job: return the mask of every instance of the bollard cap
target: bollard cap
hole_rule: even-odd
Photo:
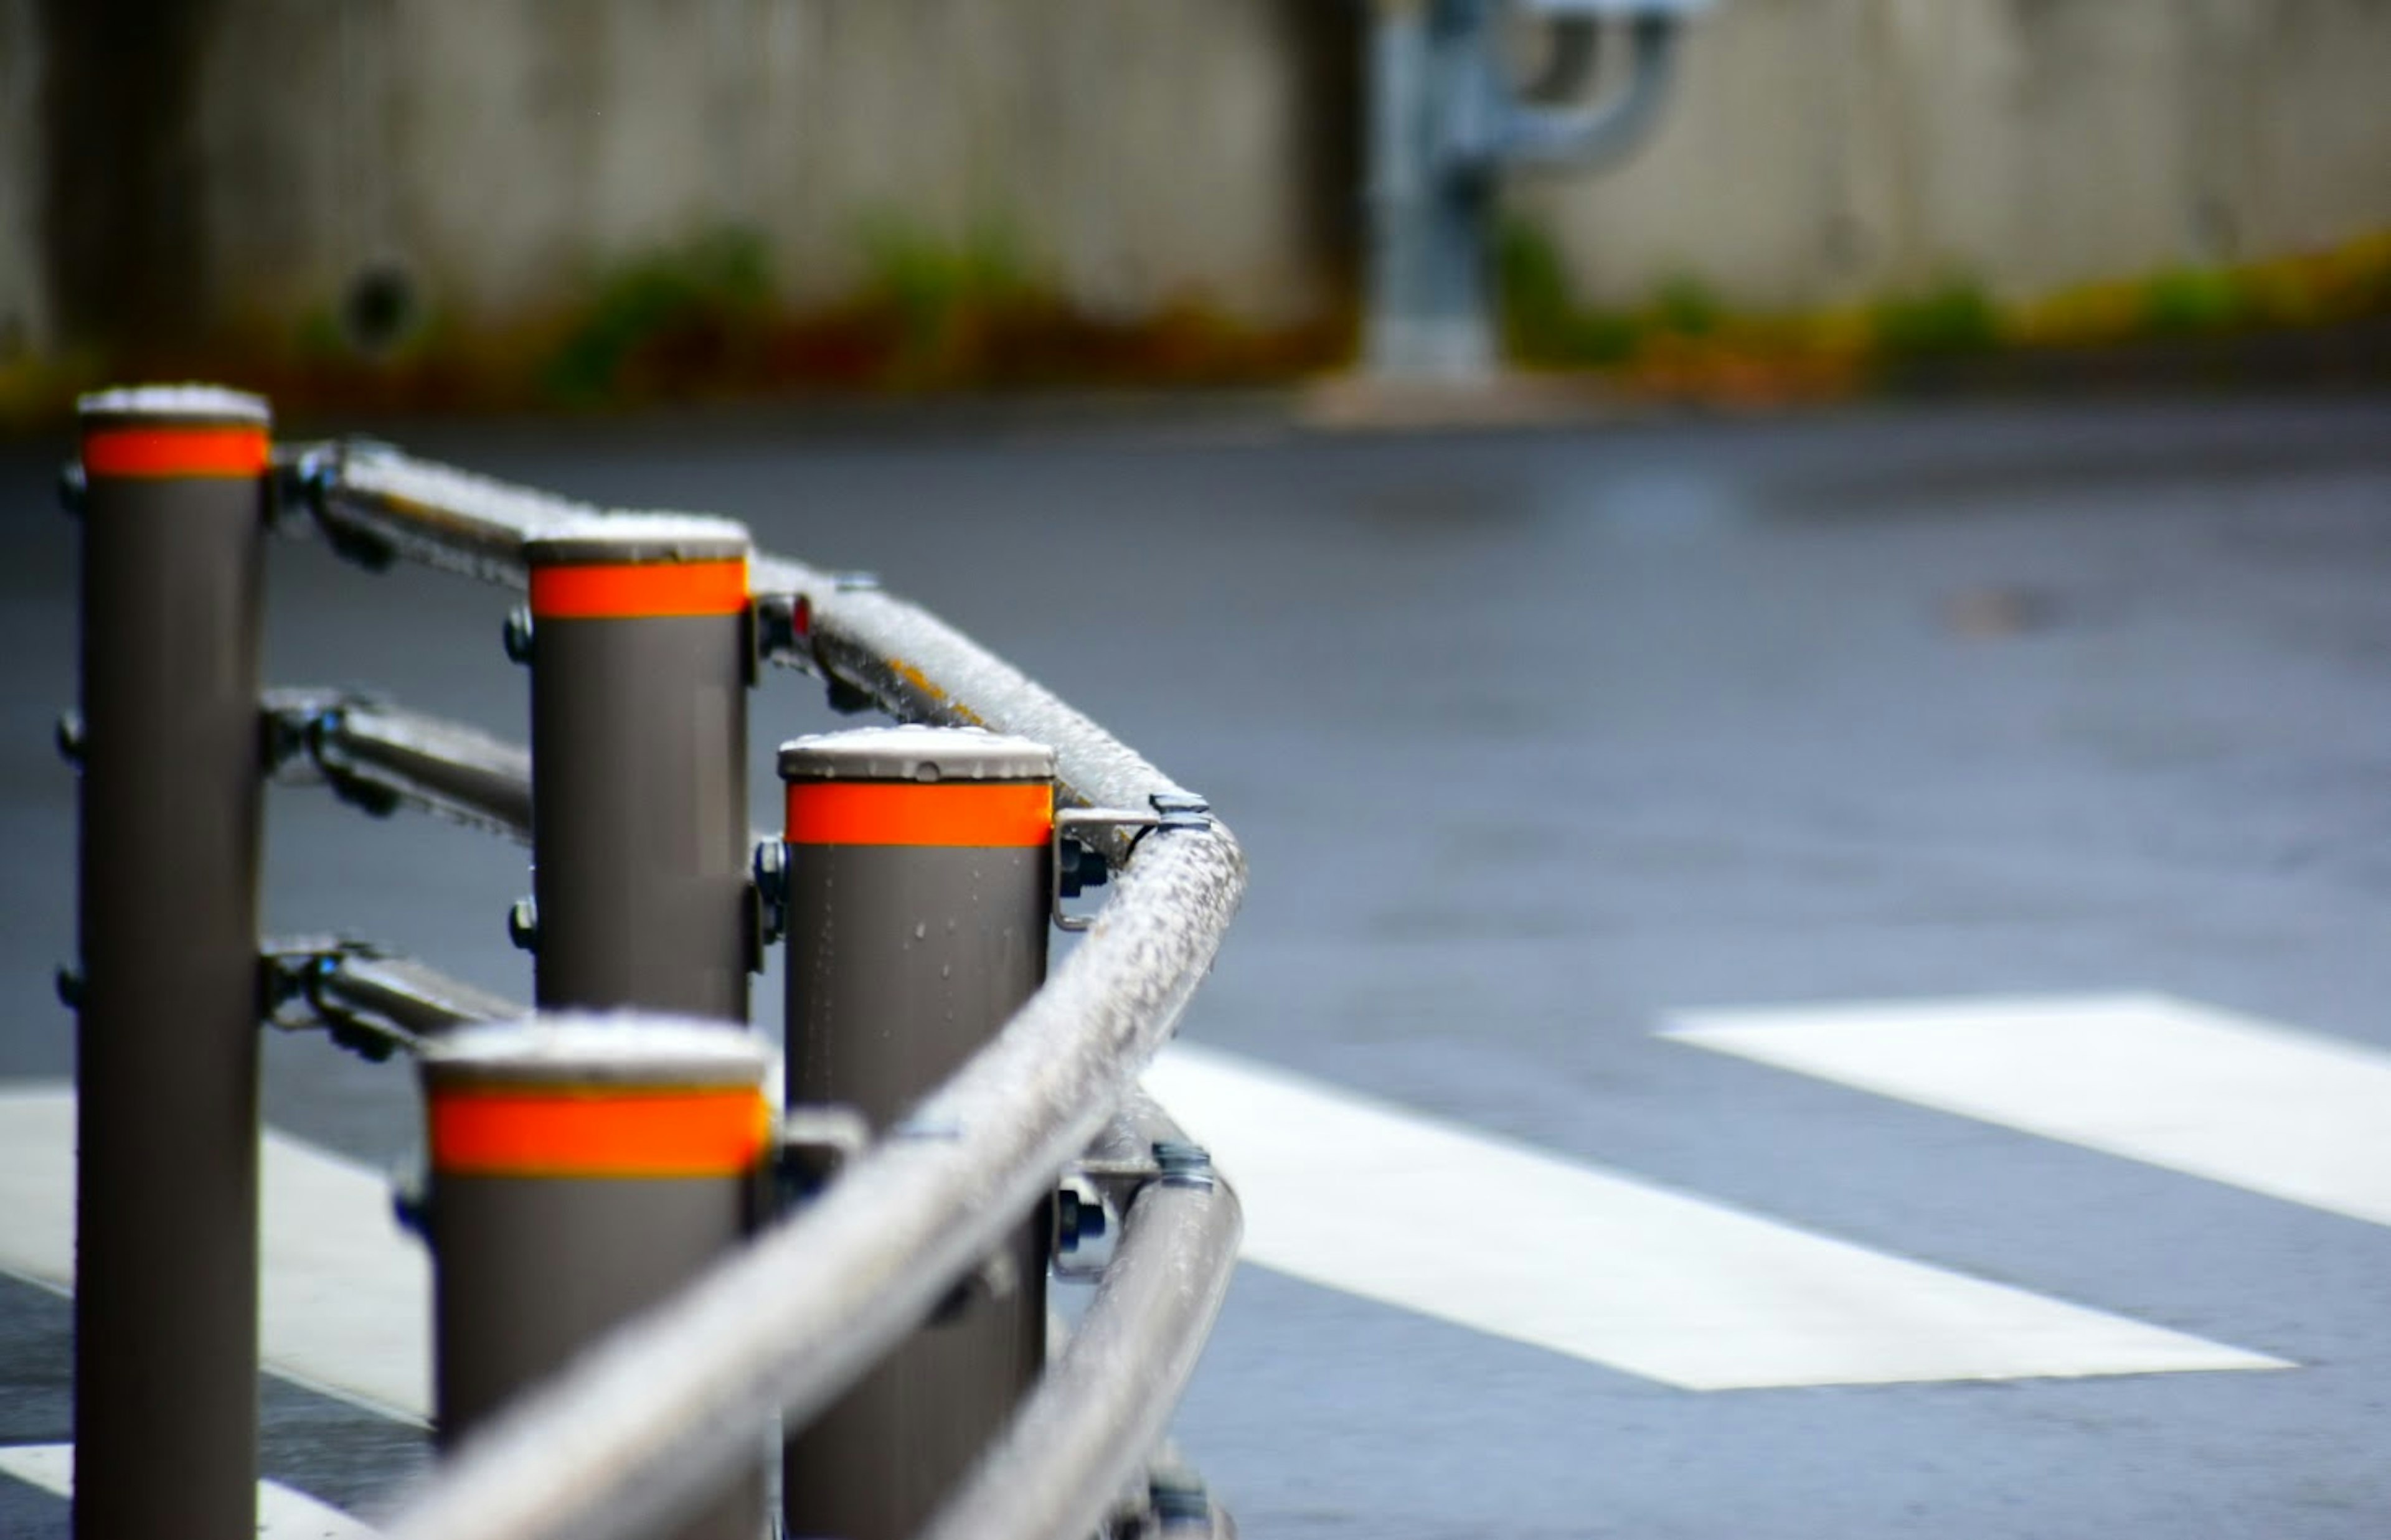
[[[269,409],[260,397],[214,386],[191,384],[119,388],[83,396],[77,403],[82,425],[81,473],[88,480],[185,481],[256,481],[265,476],[271,461]]]
[[[749,530],[738,521],[707,516],[629,511],[584,516],[561,521],[526,538],[523,546],[525,563],[532,568],[601,565],[638,565],[743,560],[751,552]]]
[[[567,519],[526,539],[523,548],[529,572],[530,610],[536,619],[630,620],[741,615],[747,609],[749,538],[745,526],[730,520],[695,516],[644,513],[616,513]]]
[[[626,1013],[618,1016],[549,1016],[458,1030],[427,1046],[422,1058],[429,1165],[442,1176],[625,1181],[741,1178],[756,1168],[770,1146],[774,1109],[767,1088],[772,1059],[764,1043],[731,1024]]]
[[[939,727],[910,725],[856,729],[806,737],[783,743],[779,752],[779,772],[785,781],[882,781],[935,784],[953,782],[1051,781],[1055,774],[1055,754],[1047,745],[976,727]]]
[[[769,1075],[772,1057],[768,1044],[743,1026],[660,1014],[627,1013],[559,1013],[456,1029],[426,1041],[420,1057],[424,1084],[434,1090],[466,1086],[634,1088],[737,1088],[762,1085]]]
[[[265,400],[253,394],[207,383],[115,387],[78,397],[77,413],[87,428],[136,423],[171,425],[265,427],[271,423],[271,411]]]

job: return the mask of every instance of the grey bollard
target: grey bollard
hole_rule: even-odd
[[[1047,951],[1053,757],[1045,746],[974,730],[898,726],[801,738],[782,746],[778,767],[787,784],[787,1101],[853,1106],[885,1136],[911,1103],[946,1080],[1043,982]],[[783,1460],[783,1512],[790,1535],[895,1540],[917,1532],[1010,1417],[1044,1364],[1046,1224],[1044,1210],[1024,1217],[976,1288],[923,1328],[788,1444]],[[898,1136],[938,1137],[925,1127]]]
[[[432,1041],[422,1055],[429,1177],[424,1224],[434,1259],[436,1426],[443,1448],[451,1448],[518,1392],[553,1372],[616,1323],[674,1294],[738,1243],[751,1224],[771,1127],[768,1046],[727,1022],[572,1016],[458,1030]],[[675,1534],[685,1540],[756,1540],[765,1526],[765,1487],[759,1464]]]
[[[615,514],[529,539],[535,906],[536,1000],[542,1008],[633,1007],[743,1022],[748,1013],[750,855],[745,789],[749,643],[746,529],[725,520]]]
[[[251,1540],[257,1473],[258,970],[256,936],[262,785],[259,664],[270,413],[255,396],[194,385],[111,391],[82,399],[83,526],[79,945],[84,980],[77,1031],[78,1136],[74,1387],[77,1540]]]

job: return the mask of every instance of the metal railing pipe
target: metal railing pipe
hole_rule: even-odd
[[[1683,23],[1676,14],[1638,17],[1630,25],[1633,57],[1629,82],[1610,98],[1574,108],[1510,102],[1497,131],[1493,154],[1517,165],[1590,169],[1618,159],[1636,148],[1651,132],[1671,91],[1676,72]]]
[[[1055,751],[1059,782],[1070,800],[1093,806],[1144,808],[1157,795],[1187,797],[1185,789],[1079,711],[959,630],[909,601],[785,558],[758,555],[753,571],[757,594],[792,593],[805,599],[810,660],[824,672],[866,693],[876,704],[901,720],[948,725],[978,725],[1047,744]],[[1092,835],[1116,861],[1127,853],[1128,835]]]
[[[593,505],[501,481],[409,456],[375,442],[348,442],[289,447],[278,458],[283,501],[303,503],[340,554],[369,566],[381,567],[401,558],[520,588],[527,586],[522,543],[530,536],[601,512]]]
[[[818,1410],[916,1325],[1050,1187],[1129,1091],[1132,1077],[1173,1030],[1209,966],[1244,888],[1244,858],[1224,828],[1209,823],[1157,829],[1144,840],[1092,932],[992,1043],[912,1112],[901,1132],[871,1149],[814,1204],[584,1356],[471,1439],[387,1528],[389,1540],[612,1540],[670,1522],[752,1454],[754,1431],[776,1412],[796,1421]]]
[[[1130,1201],[1110,1263],[1078,1328],[1013,1423],[921,1535],[921,1540],[1073,1540],[1095,1533],[1107,1505],[1154,1451],[1193,1372],[1234,1271],[1243,1219],[1234,1193],[1215,1174],[1184,1162],[1143,1185]],[[1120,1119],[1110,1146],[1192,1148],[1141,1094],[1142,1116]],[[1127,1153],[1099,1146],[1093,1158]]]
[[[396,1538],[634,1534],[669,1522],[744,1454],[754,1429],[776,1411],[797,1422],[820,1409],[924,1319],[1003,1235],[1009,1217],[1040,1200],[1172,1029],[1214,955],[1244,889],[1244,858],[1197,799],[1085,716],[944,622],[868,583],[759,554],[750,567],[761,640],[768,599],[782,639],[772,653],[829,676],[840,704],[876,703],[904,721],[990,727],[1053,746],[1060,802],[1151,815],[1083,835],[1120,868],[1119,889],[1085,942],[982,1051],[808,1208],[644,1319],[634,1321],[463,1445],[394,1521]],[[525,542],[594,510],[376,448],[350,447],[294,455],[287,481],[338,550],[373,565],[402,558],[522,587]]]
[[[1157,794],[1184,794],[1184,789],[1078,711],[958,630],[916,606],[827,570],[758,552],[751,561],[751,587],[756,595],[787,595],[801,599],[807,619],[802,659],[852,687],[902,720],[955,725],[982,725],[1051,745],[1066,798],[1085,804],[1141,808]],[[377,444],[311,445],[287,457],[285,497],[304,502],[336,549],[369,564],[402,558],[519,588],[527,586],[524,544],[599,512],[590,505],[483,478]],[[1116,858],[1127,848],[1124,837],[1107,846]]]
[[[519,1019],[527,1014],[523,1006],[447,976],[412,958],[354,954],[335,956],[310,980],[307,993],[318,1008],[364,1016],[385,1022],[417,1039],[434,1036],[464,1025]]]
[[[325,777],[343,798],[380,810],[402,802],[494,830],[528,844],[532,827],[531,757],[527,750],[469,726],[373,702],[342,701],[315,714],[304,728],[304,747]]]

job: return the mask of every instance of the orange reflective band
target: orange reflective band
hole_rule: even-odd
[[[189,428],[132,428],[97,430],[84,439],[83,462],[87,476],[124,478],[245,478],[262,476],[270,466],[269,438],[265,428],[252,426],[213,426]]]
[[[748,603],[747,564],[743,558],[718,560],[535,567],[530,572],[530,606],[535,617],[571,618],[651,618],[740,614]]]
[[[888,783],[803,782],[789,786],[786,838],[794,844],[1035,848],[1050,841],[1053,825],[1053,789],[1044,783]]]
[[[477,1087],[435,1089],[429,1111],[431,1165],[440,1173],[536,1177],[642,1178],[730,1176],[751,1170],[760,1159],[769,1137],[770,1109],[756,1088],[644,1091]]]

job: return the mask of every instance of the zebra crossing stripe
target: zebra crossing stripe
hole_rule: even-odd
[[[1307,1281],[1690,1390],[2270,1368],[2282,1361],[1852,1245],[1353,1096],[1221,1054],[1179,1046],[1162,1056],[1146,1081],[1231,1174],[1247,1209],[1246,1259]],[[292,1379],[413,1420],[429,1408],[429,1280],[424,1252],[390,1221],[385,1181],[361,1166],[269,1131],[264,1149],[264,1350],[269,1367]],[[71,1287],[73,1098],[68,1087],[0,1091],[0,1268],[63,1289]]]
[[[268,1480],[258,1482],[256,1522],[257,1540],[374,1540],[378,1533],[343,1512],[277,1482]],[[0,1473],[63,1497],[71,1497],[73,1484],[73,1445],[63,1444],[31,1445],[0,1445]]]
[[[1319,1285],[1693,1391],[2289,1367],[2283,1361],[1837,1240],[1586,1164],[1496,1139],[1221,1054],[1181,1046],[1165,1052],[1145,1083],[1194,1137],[1208,1145],[1245,1202],[1247,1261]]]
[[[2379,1225],[2391,1225],[2391,1054],[2164,996],[2034,997],[1712,1010],[1680,1014],[1666,1035],[1708,1049],[2113,1154]]]
[[[430,1273],[426,1251],[395,1225],[384,1175],[268,1129],[261,1149],[261,1354],[267,1366],[285,1377],[404,1421],[427,1422],[431,1411]],[[0,1268],[62,1291],[73,1287],[75,1101],[71,1087],[51,1084],[0,1090]]]

